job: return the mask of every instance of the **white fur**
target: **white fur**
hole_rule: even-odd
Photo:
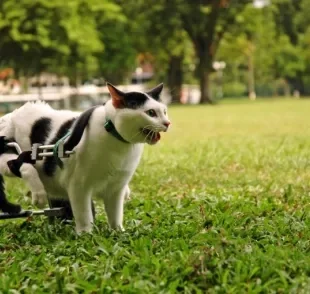
[[[91,197],[98,197],[103,200],[109,223],[112,228],[123,229],[123,207],[124,199],[130,195],[129,183],[139,163],[143,150],[143,143],[154,144],[152,140],[144,135],[141,130],[145,127],[157,132],[167,130],[168,119],[165,105],[151,98],[149,98],[143,107],[136,110],[128,109],[116,109],[112,104],[112,100],[108,101],[105,106],[100,106],[95,109],[89,121],[89,126],[85,129],[81,141],[75,148],[75,153],[68,158],[64,160],[64,169],[57,168],[55,175],[51,177],[47,176],[42,169],[43,161],[37,161],[35,168],[30,164],[24,164],[20,170],[23,177],[30,186],[33,196],[33,202],[41,205],[46,199],[46,194],[52,198],[69,198],[76,224],[76,229],[78,233],[91,231],[93,222],[91,207]],[[67,111],[58,111],[53,109],[45,103],[28,103],[0,119],[0,135],[14,138],[24,152],[31,149],[29,137],[34,121],[42,117],[48,117],[52,119],[52,130],[47,141],[51,140],[61,125],[69,119],[77,116],[77,112]],[[122,137],[131,143],[129,145],[120,141],[105,131],[104,125],[107,119],[111,120]],[[14,159],[14,155],[5,154],[8,158],[0,157],[0,172],[10,176],[10,172],[3,163],[10,159]],[[157,117],[151,117],[144,112],[152,108],[157,112]],[[35,172],[39,173],[39,179]]]

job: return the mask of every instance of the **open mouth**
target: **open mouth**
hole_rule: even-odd
[[[161,136],[159,132],[156,132],[152,130],[144,128],[144,129],[141,130],[141,132],[145,137],[147,143],[151,144],[155,144],[160,140]]]

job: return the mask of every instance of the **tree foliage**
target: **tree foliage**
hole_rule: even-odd
[[[159,0],[155,2],[150,0],[127,1],[123,0],[69,0],[65,2],[61,0],[1,0],[0,5],[0,67],[13,67],[17,76],[37,75],[43,71],[69,76],[74,83],[93,77],[103,77],[114,83],[129,81],[132,74],[143,59],[152,64],[155,73],[154,84],[158,80],[165,81],[169,88],[174,102],[180,101],[183,83],[198,83],[201,91],[201,103],[212,103],[212,83],[215,77],[218,84],[218,76],[214,73],[213,63],[217,60],[225,61],[226,65],[222,82],[225,88],[242,89],[246,86],[248,94],[275,93],[278,82],[286,85],[287,93],[297,90],[302,94],[308,93],[307,86],[310,82],[310,0],[280,0],[266,1],[266,5],[262,8],[255,7],[252,0]]]
[[[114,28],[104,34],[100,30],[106,22],[121,22],[124,18],[120,16],[121,7],[111,1],[104,1],[100,2],[93,0],[89,1],[79,0],[70,0],[66,2],[59,0],[50,1],[46,0],[5,0],[0,3],[0,35],[5,37],[0,39],[0,62],[13,66],[16,70],[20,70],[27,73],[36,74],[46,70],[75,77],[79,76],[84,77],[99,69],[97,60],[98,54],[104,51],[105,46],[104,42],[107,35],[111,35],[115,33]],[[115,44],[119,40],[114,40]]]

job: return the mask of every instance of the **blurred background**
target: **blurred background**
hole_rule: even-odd
[[[45,100],[57,107],[73,108],[82,110],[109,97],[105,85],[107,80],[125,90],[143,90],[151,87],[160,82],[164,82],[166,86],[163,98],[168,103],[197,104],[212,104],[222,99],[239,98],[254,100],[258,97],[270,98],[280,96],[300,98],[310,94],[310,0],[151,0],[66,0],[0,0],[0,111],[4,114],[28,100]]]

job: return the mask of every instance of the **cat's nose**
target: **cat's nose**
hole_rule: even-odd
[[[168,129],[169,125],[170,127],[171,122],[169,121],[166,122],[162,124]]]

